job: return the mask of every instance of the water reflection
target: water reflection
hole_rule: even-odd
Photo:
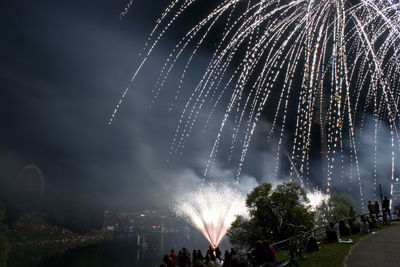
[[[143,233],[116,235],[113,240],[102,244],[68,250],[61,254],[54,255],[40,260],[36,266],[45,267],[62,266],[60,267],[101,266],[111,267],[115,266],[122,267],[126,266],[135,267],[149,267],[158,266],[162,261],[162,256],[171,249],[178,251],[183,247],[187,247],[190,251],[194,249],[200,249],[204,252],[208,246],[206,240],[195,230],[188,235],[184,236],[176,234],[147,234]],[[226,240],[221,245],[223,250],[229,246]]]
[[[118,266],[156,266],[159,262],[159,258],[154,250],[150,249],[145,251],[138,248],[136,243],[134,242],[111,241],[103,244],[70,250],[62,254],[53,256],[40,262],[38,266],[44,267],[57,266],[75,267],[82,266],[111,266],[109,267]]]

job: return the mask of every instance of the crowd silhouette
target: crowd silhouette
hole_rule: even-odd
[[[182,248],[176,255],[174,250],[171,250],[170,254],[163,255],[163,262],[159,267],[239,267],[262,266],[268,267],[270,266],[274,266],[276,262],[276,253],[274,248],[270,245],[268,241],[263,241],[259,240],[256,243],[254,248],[247,252],[247,254],[239,254],[236,249],[232,247],[230,251],[226,250],[223,256],[219,247],[214,247],[210,245],[204,256],[200,250],[193,250],[192,255],[188,249]]]

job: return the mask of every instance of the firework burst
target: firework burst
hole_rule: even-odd
[[[165,85],[170,74],[186,51],[190,51],[180,78],[177,93],[178,98],[185,85],[186,75],[198,51],[209,43],[210,35],[215,46],[208,64],[183,109],[173,140],[172,153],[181,150],[198,119],[198,114],[207,110],[211,118],[218,105],[226,105],[220,127],[210,153],[210,158],[205,171],[205,176],[215,160],[220,144],[220,140],[228,120],[234,121],[231,152],[239,151],[236,177],[239,179],[257,123],[264,116],[272,118],[272,127],[267,136],[277,135],[280,145],[284,142],[291,148],[290,158],[292,166],[307,184],[310,173],[311,132],[314,127],[319,127],[321,135],[324,185],[328,194],[333,182],[347,180],[351,184],[353,179],[358,182],[361,199],[363,204],[363,186],[360,174],[356,127],[362,130],[366,114],[373,114],[378,130],[381,119],[389,123],[392,137],[392,181],[394,172],[394,151],[399,148],[397,127],[398,119],[399,84],[400,4],[392,0],[324,0],[320,1],[306,0],[222,0],[209,2],[214,6],[205,16],[192,19],[193,25],[176,44],[162,67],[155,89],[156,98]],[[164,11],[150,35],[146,45],[143,59],[132,77],[132,83],[162,38],[187,11],[196,7],[199,0],[174,0]],[[351,151],[351,162],[354,172],[349,175],[342,173],[333,181],[333,169],[344,165],[343,153]],[[129,86],[124,92],[109,122],[111,124],[123,99],[128,91]],[[278,172],[280,154],[285,153],[278,145],[275,171]],[[284,137],[287,130],[295,133],[289,138]],[[377,136],[375,132],[375,166]],[[373,178],[376,185],[376,171]]]

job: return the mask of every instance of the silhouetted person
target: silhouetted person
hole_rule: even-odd
[[[375,200],[374,207],[374,212],[377,220],[379,220],[379,214],[380,210],[379,208],[379,204],[377,200]],[[372,219],[372,216],[371,217]]]
[[[218,246],[217,248],[216,246],[215,251],[215,255],[217,259],[221,260],[222,258],[221,259],[222,253],[221,251]]]
[[[197,261],[198,259],[197,255],[197,251],[194,249],[192,253],[192,261],[193,263]]]
[[[214,257],[214,251],[215,251],[213,247],[210,245],[209,246],[209,247],[207,251],[207,254],[210,255],[210,259],[213,255]]]
[[[379,223],[376,217],[373,215],[370,220],[371,220],[373,228],[378,228],[379,224]]]
[[[334,229],[334,225],[335,225],[332,221],[331,223],[330,221],[329,226],[326,230],[326,240],[327,242],[325,243],[338,242],[338,239],[336,233]]]
[[[212,263],[210,254],[207,253],[205,257],[204,264],[208,267],[213,267],[215,266],[213,262]]]
[[[224,258],[224,262],[223,266],[225,267],[229,267],[231,264],[231,256],[228,250],[225,250]]]
[[[277,257],[276,252],[272,245],[266,240],[265,240],[261,243],[263,244],[264,254],[264,265],[269,266],[274,266],[276,262]]]
[[[230,250],[231,259],[233,255],[237,255],[236,249],[232,247],[231,248],[231,252]]]
[[[167,265],[167,267],[172,267],[173,265],[172,260],[169,256],[168,254],[165,254],[163,258],[163,263]]]
[[[182,267],[186,267],[190,266],[191,262],[191,256],[189,251],[184,247],[182,248],[183,256],[183,263]]]
[[[262,242],[261,240],[257,240],[255,244],[255,248],[251,251],[251,255],[255,262],[256,262],[257,266],[259,266],[263,264],[266,258],[265,255],[265,253]]]
[[[360,234],[365,234],[369,233],[369,224],[367,220],[364,215],[361,215],[360,220]]]
[[[179,250],[178,255],[177,265],[180,267],[183,266],[185,266],[185,257],[183,251]]]
[[[391,221],[390,205],[390,201],[388,200],[387,196],[385,196],[383,202],[382,200],[382,205],[383,219],[386,223],[387,221],[387,216],[389,216],[389,221]]]
[[[349,220],[349,226],[351,230],[352,235],[354,233],[359,233],[360,231],[360,225],[356,223],[356,220]]]
[[[203,255],[202,254],[200,249],[198,250],[197,251],[197,260],[203,261],[204,259]]]
[[[350,207],[349,214],[348,213],[349,219],[349,224],[352,224],[355,220],[356,212],[353,207]]]
[[[306,247],[307,251],[307,252],[311,252],[318,251],[320,249],[317,242],[316,238],[312,235],[307,241]]]
[[[351,234],[351,230],[349,225],[347,224],[342,220],[340,221],[339,222],[339,230],[340,236],[350,236]]]
[[[370,219],[375,216],[373,214],[371,218],[369,218],[371,217],[366,216],[365,218],[369,226],[369,228],[370,230],[374,228],[375,228],[375,226],[372,220],[373,219]]]
[[[175,254],[173,249],[171,249],[169,256],[171,258],[173,265],[171,266],[175,267],[175,264],[176,266],[178,260],[178,256]]]
[[[370,217],[375,213],[375,209],[373,204],[372,204],[370,200],[368,201],[368,205],[367,205]]]

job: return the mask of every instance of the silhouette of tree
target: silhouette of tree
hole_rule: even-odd
[[[318,225],[324,225],[331,221],[339,220],[343,218],[348,217],[350,207],[355,207],[356,204],[353,198],[349,194],[343,193],[338,194],[333,194],[330,198],[328,203],[324,202],[318,209],[317,213],[319,214],[316,219]]]
[[[253,189],[247,196],[246,204],[249,209],[250,218],[237,217],[233,223],[228,235],[232,244],[239,246],[243,248],[253,246],[256,241],[266,239],[272,241],[277,241],[294,235],[298,230],[292,225],[301,226],[305,230],[311,229],[314,224],[314,213],[310,211],[310,207],[307,204],[308,200],[306,196],[306,192],[301,187],[294,183],[285,183],[278,185],[273,191],[270,183],[264,183]]]

